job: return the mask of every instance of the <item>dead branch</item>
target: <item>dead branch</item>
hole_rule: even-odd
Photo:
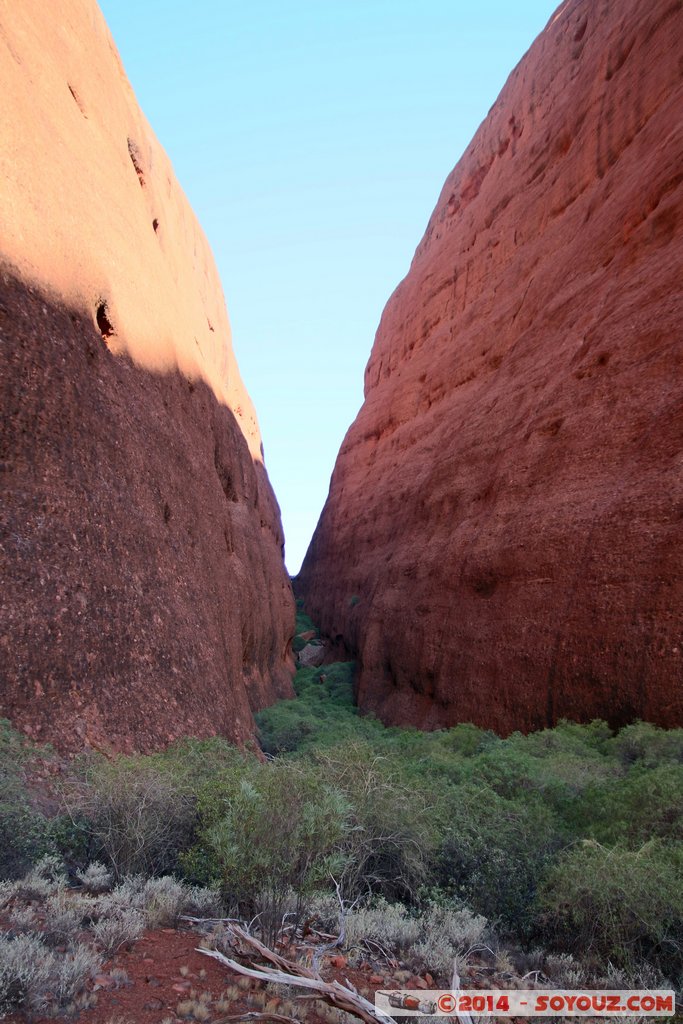
[[[298,986],[311,990],[323,1001],[362,1020],[366,1024],[395,1024],[393,1019],[376,1008],[373,1003],[361,996],[350,987],[345,986],[336,981],[328,982],[323,981],[318,972],[300,964],[287,960],[279,954],[269,949],[238,926],[231,926],[229,930],[234,937],[252,949],[263,959],[274,966],[246,967],[216,950],[199,949],[196,951],[213,958],[239,974],[269,983]]]
[[[185,915],[180,915],[179,920],[197,924],[207,923],[216,924],[226,923],[235,924],[239,923],[239,919],[226,918],[222,917],[212,917],[202,918]]]
[[[453,973],[452,977],[451,990],[453,994],[457,994],[461,987],[459,974],[458,971],[457,960],[454,960],[453,967]],[[473,1024],[473,1017],[468,1013],[456,1014],[456,1019],[462,1024]]]
[[[307,924],[307,931],[323,939],[330,940],[336,940],[337,936],[331,935],[333,934],[323,932]]]
[[[374,940],[363,938],[361,941],[361,945],[365,947],[370,953],[377,952],[388,961],[392,960],[391,952],[389,951],[378,942]]]
[[[301,1024],[299,1019],[276,1013],[250,1011],[241,1014],[225,1016],[217,1019],[213,1024],[228,1024],[232,1022],[258,1020],[265,1020],[274,1021],[278,1024]]]
[[[286,971],[293,966],[297,972],[304,973],[308,977],[313,978],[317,976],[315,973],[302,965],[294,964],[276,952],[272,950],[242,928],[236,925],[232,925],[229,929],[233,936],[249,947],[255,950],[262,958],[271,963],[277,968]]]
[[[332,876],[340,909],[339,916],[339,934],[330,941],[321,946],[316,947],[312,960],[312,966],[316,975],[319,975],[320,964],[324,955],[330,952],[334,949],[342,947],[345,939],[346,923],[346,912],[341,894],[340,885]]]

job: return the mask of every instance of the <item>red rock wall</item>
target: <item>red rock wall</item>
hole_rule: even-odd
[[[562,5],[516,69],[445,186],[407,276],[386,305],[366,371],[364,404],[341,447],[326,504],[297,584],[309,611],[336,643],[359,658],[359,704],[389,722],[436,728],[467,720],[504,732],[599,716],[618,724],[640,716],[665,725],[683,724],[683,304],[681,295],[683,244],[683,8],[680,0],[572,0]]]
[[[0,436],[0,573],[0,713],[35,738],[54,741],[61,749],[152,750],[182,735],[224,735],[242,743],[253,735],[252,711],[292,692],[294,606],[282,555],[283,538],[278,508],[264,468],[255,413],[237,370],[221,287],[209,247],[161,149],[137,105],[102,17],[93,0],[19,0],[0,7]]]

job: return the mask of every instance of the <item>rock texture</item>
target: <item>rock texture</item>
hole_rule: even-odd
[[[253,735],[252,711],[291,693],[294,606],[283,560],[280,515],[264,469],[256,415],[237,371],[221,287],[207,242],[155,137],[138,107],[101,14],[93,0],[0,2],[0,383],[2,502],[0,513],[0,713],[34,736],[55,741],[61,748],[153,749],[180,735],[222,734],[241,742]]]
[[[667,726],[683,723],[683,305],[680,292],[683,249],[683,8],[680,0],[572,0],[562,5],[516,69],[445,186],[409,271],[384,310],[366,373],[365,402],[339,453],[327,501],[296,587],[331,640],[359,658],[358,701],[387,721],[434,728],[468,720],[503,732],[547,726],[561,718],[603,717],[618,725],[639,716]]]

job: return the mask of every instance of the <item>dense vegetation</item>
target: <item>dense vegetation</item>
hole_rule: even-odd
[[[226,906],[244,918],[258,916],[263,935],[273,939],[285,913],[299,919],[338,885],[345,900],[363,899],[367,920],[399,921],[436,919],[445,911],[479,935],[485,917],[494,933],[526,948],[572,955],[582,979],[601,977],[609,965],[622,970],[621,980],[664,976],[676,985],[683,973],[683,733],[638,722],[614,734],[605,723],[562,723],[553,729],[503,739],[467,724],[432,733],[390,728],[359,714],[353,702],[352,663],[298,671],[295,696],[256,716],[266,760],[217,740],[179,742],[160,755],[105,759],[92,756],[73,765],[58,787],[59,813],[46,816],[35,808],[24,778],[34,753],[7,726],[0,734],[0,873],[15,878],[46,852],[62,856],[73,875],[93,860],[104,861],[115,878],[172,873],[190,883],[218,887]]]
[[[683,730],[663,730],[641,722],[614,733],[603,721],[581,726],[570,722],[526,736],[517,733],[505,739],[467,724],[435,733],[385,728],[371,719],[359,717],[352,698],[352,664],[300,670],[296,680],[297,700],[281,702],[257,716],[264,748],[290,764],[313,764],[355,804],[367,774],[374,773],[377,794],[391,788],[391,797],[381,796],[388,821],[412,830],[421,852],[402,890],[387,895],[413,901],[461,902],[494,923],[500,933],[574,954],[585,961],[617,964],[632,971],[647,961],[680,982],[683,958]],[[373,890],[387,893],[387,880],[374,880]],[[394,805],[396,792],[405,794],[405,808]],[[355,787],[347,785],[352,765]],[[393,864],[386,877],[397,877]]]

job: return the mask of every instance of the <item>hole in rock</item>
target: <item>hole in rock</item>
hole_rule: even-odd
[[[96,315],[96,322],[102,336],[105,339],[111,336],[115,333],[114,328],[109,317],[108,309],[106,301],[102,300],[97,304]]]

